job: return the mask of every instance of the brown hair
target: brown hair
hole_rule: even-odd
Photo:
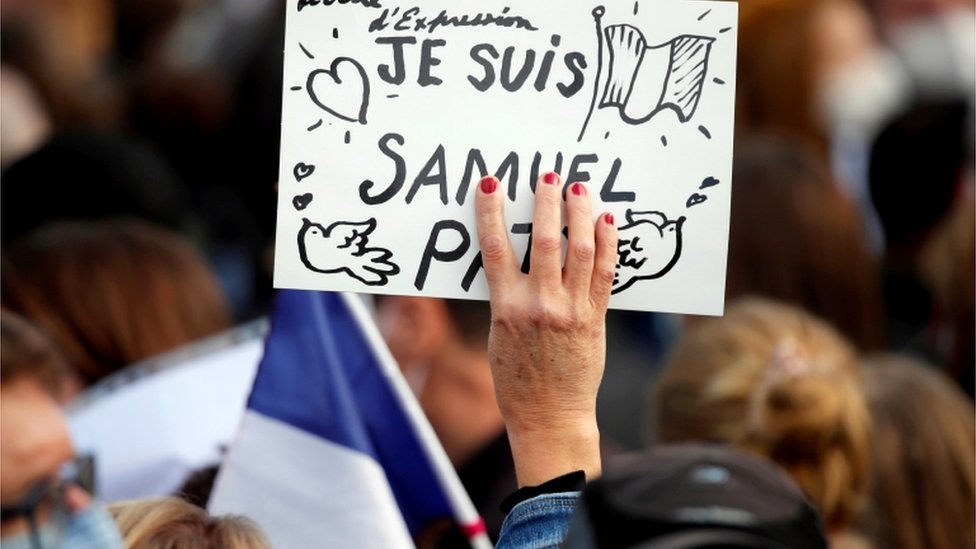
[[[127,365],[224,329],[231,323],[216,281],[195,249],[176,234],[140,221],[119,220],[91,223],[64,223],[51,226],[12,244],[4,258],[2,286],[3,305],[22,314],[47,332],[61,349],[72,366],[89,382],[93,382]]]
[[[770,137],[754,137],[737,145],[733,176],[730,236],[726,287],[729,300],[744,295],[761,295],[798,305],[827,320],[862,349],[876,349],[882,345],[884,318],[878,268],[868,249],[860,216],[855,206],[836,186],[823,162],[798,143]]]
[[[952,549],[976,546],[973,517],[976,512],[974,501],[976,426],[973,403],[947,378],[932,366],[898,355],[883,355],[866,359],[864,371],[869,407],[875,428],[873,432],[875,479],[871,504],[866,514],[865,529],[879,547],[894,549]]]
[[[654,389],[653,410],[658,437],[664,442],[706,440],[735,444],[772,459],[786,470],[822,512],[828,532],[841,532],[854,522],[867,496],[869,479],[869,418],[861,390],[854,349],[835,331],[825,323],[799,309],[760,299],[744,299],[727,308],[725,317],[704,321],[684,336],[677,345]]]
[[[438,298],[424,298],[428,299],[439,299],[443,302],[451,323],[451,327],[455,330],[458,337],[466,346],[473,348],[486,348],[491,324],[491,312],[489,302],[473,300]],[[381,307],[383,303],[389,296],[377,293],[373,298],[377,308]]]
[[[475,348],[486,348],[491,324],[491,315],[490,304],[486,301],[463,300],[457,299],[445,299],[445,304],[452,321],[454,327],[458,332],[463,341],[468,345]]]
[[[973,391],[973,367],[976,357],[976,288],[973,282],[976,278],[976,206],[972,197],[963,197],[938,228],[923,252],[921,269],[945,315],[948,326],[947,334],[948,344],[946,365],[948,373],[969,391]]]
[[[109,507],[123,538],[123,542],[128,549],[270,549],[271,545],[254,522],[244,517],[231,515],[220,517],[212,517],[203,509],[174,497],[163,497],[117,502]]]
[[[77,387],[78,381],[70,367],[51,342],[40,331],[18,315],[9,311],[0,309],[0,350],[2,357],[0,364],[0,382],[6,383],[22,377],[30,377],[37,381],[44,389],[56,399],[63,402],[68,400],[70,395]]]
[[[829,132],[820,92],[835,69],[859,52],[850,48],[869,44],[852,41],[850,35],[832,36],[837,26],[836,17],[842,17],[853,23],[851,28],[866,31],[865,40],[875,40],[866,9],[856,0],[752,0],[739,3],[739,15],[736,93],[736,128],[739,135],[760,131],[777,133],[803,142],[825,160],[829,157]]]
[[[815,42],[812,38],[814,14],[822,0],[752,0],[739,3],[738,48],[736,90],[736,124],[739,132],[772,131],[804,140],[826,157],[827,137],[818,121],[813,107],[817,80],[816,54],[813,50]]]

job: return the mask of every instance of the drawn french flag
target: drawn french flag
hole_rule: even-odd
[[[616,109],[621,120],[632,125],[644,124],[665,110],[671,110],[680,122],[685,123],[693,118],[703,91],[714,37],[684,34],[663,43],[654,45],[649,44],[642,31],[633,25],[619,24],[604,26],[603,19],[606,10],[602,5],[592,11],[596,23],[598,46],[597,75],[591,105],[577,140],[582,140],[595,109]]]
[[[434,521],[452,519],[469,535],[474,547],[490,547],[483,524],[361,300],[352,294],[283,290],[278,293],[271,329],[240,430],[220,471],[209,507],[212,512],[243,514],[259,522],[275,547],[383,548],[414,547],[412,539]]]

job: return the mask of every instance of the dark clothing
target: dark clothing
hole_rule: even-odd
[[[496,543],[505,516],[499,509],[502,500],[517,489],[517,481],[510,446],[507,436],[504,432],[480,451],[458,470],[458,474],[475,507],[485,521],[488,535]],[[425,540],[440,538],[435,542],[426,543],[418,540],[418,547],[436,547],[442,549],[470,549],[470,544],[457,526],[444,524],[440,532],[424,536]]]

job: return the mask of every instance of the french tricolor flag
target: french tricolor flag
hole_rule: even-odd
[[[240,429],[221,468],[209,506],[211,512],[243,514],[259,523],[275,547],[298,549],[320,547],[360,549],[414,547],[413,538],[433,522],[447,518],[458,522],[475,547],[491,547],[482,522],[360,298],[350,294],[286,290],[278,292],[271,329]]]

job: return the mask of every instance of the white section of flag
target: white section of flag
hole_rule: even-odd
[[[247,410],[238,437],[219,475],[209,507],[213,514],[243,514],[256,521],[268,536],[274,547],[284,548],[391,549],[414,547],[382,469],[369,456],[304,432],[287,424]]]

